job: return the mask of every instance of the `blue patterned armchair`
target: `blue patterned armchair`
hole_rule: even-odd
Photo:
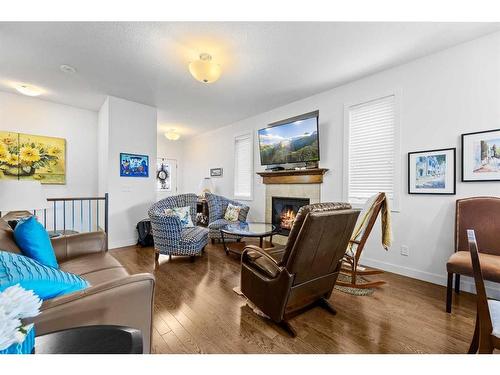
[[[205,197],[208,205],[209,221],[208,227],[209,231],[209,237],[213,244],[215,239],[221,240],[220,229],[227,224],[234,223],[224,219],[224,216],[229,203],[233,205],[242,207],[239,213],[238,221],[245,222],[250,208],[249,207],[238,202],[221,196],[209,193],[205,193]],[[224,235],[224,239],[228,238],[239,239],[238,237],[233,237]]]
[[[194,261],[194,256],[200,255],[204,248],[208,242],[208,229],[206,228],[197,226],[189,228],[183,228],[180,219],[174,214],[166,214],[165,210],[169,208],[182,207],[190,206],[190,217],[195,225],[196,221],[196,208],[197,196],[194,194],[183,194],[163,199],[154,204],[148,212],[151,222],[157,261],[160,254],[170,255],[191,256]]]

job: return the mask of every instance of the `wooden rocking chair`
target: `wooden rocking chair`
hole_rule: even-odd
[[[350,239],[348,249],[343,259],[343,263],[341,273],[351,278],[351,282],[347,282],[339,280],[337,281],[337,285],[354,288],[362,289],[378,287],[386,283],[387,282],[381,280],[373,281],[368,281],[364,283],[358,283],[357,276],[367,276],[371,275],[382,274],[383,270],[369,269],[359,266],[359,261],[362,251],[374,225],[381,210],[383,202],[387,199],[385,193],[378,193],[374,199],[371,207],[373,208],[370,217],[366,218],[363,227],[356,237]],[[358,218],[358,220],[362,220],[363,211]],[[365,207],[365,210],[369,210],[369,207]]]

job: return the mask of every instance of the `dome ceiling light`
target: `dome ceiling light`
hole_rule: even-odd
[[[66,64],[61,64],[59,68],[63,73],[74,74],[77,72],[76,68],[70,65]]]
[[[33,97],[38,96],[42,94],[42,90],[34,86],[33,86],[26,84],[18,84],[14,86],[16,90],[20,93],[24,95]]]
[[[170,129],[172,130],[169,130],[164,134],[167,139],[173,141],[175,141],[179,139],[180,138],[180,134],[175,131],[177,130],[174,129]]]
[[[212,56],[207,53],[203,53],[199,55],[199,60],[194,61],[189,64],[189,70],[193,77],[197,80],[204,83],[210,83],[214,82],[220,78],[221,74],[221,66],[218,64],[212,61]]]

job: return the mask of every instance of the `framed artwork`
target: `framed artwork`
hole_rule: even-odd
[[[0,179],[21,180],[35,180],[39,181],[43,184],[66,184],[66,167],[65,163],[66,151],[66,140],[62,138],[51,137],[4,131],[0,131]]]
[[[210,171],[210,177],[222,177],[223,175],[223,168],[211,168]]]
[[[156,177],[157,179],[157,190],[160,191],[168,192],[172,191],[171,182],[171,166],[167,159],[159,158],[157,161]]]
[[[456,194],[456,148],[443,149],[415,152],[408,153],[408,194],[428,194],[451,195]]]
[[[463,134],[462,135],[462,182],[487,181],[500,181],[500,129]]]
[[[120,153],[120,177],[149,177],[149,157],[146,155],[141,155],[125,153]]]

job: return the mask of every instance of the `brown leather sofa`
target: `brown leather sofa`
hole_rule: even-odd
[[[286,320],[307,307],[319,304],[335,314],[333,307],[328,302],[339,273],[347,246],[352,234],[359,212],[346,203],[319,203],[302,207],[296,217],[285,246],[265,250],[253,245],[245,247],[242,255],[241,292],[264,313],[293,336],[297,334]]]
[[[91,286],[85,290],[54,298],[43,302],[40,315],[34,319],[37,335],[42,335],[47,333],[78,326],[95,325],[123,325],[141,330],[143,335],[143,353],[149,353],[151,346],[152,318],[155,278],[147,273],[130,275],[117,259],[106,251],[106,236],[104,232],[91,232],[56,238],[51,241],[61,270],[79,275],[89,281]],[[17,253],[21,253],[13,239],[13,232],[4,220],[0,218],[0,249]]]
[[[460,275],[464,275],[473,277],[473,269],[470,254],[468,250],[468,243],[467,230],[471,229],[475,231],[476,236],[479,246],[479,258],[484,279],[493,282],[500,282],[500,198],[496,197],[473,197],[469,198],[456,200],[455,242],[455,252],[450,257],[446,265],[448,274],[446,306],[446,312],[451,313],[453,276],[455,275],[455,292],[459,294],[460,288]]]

